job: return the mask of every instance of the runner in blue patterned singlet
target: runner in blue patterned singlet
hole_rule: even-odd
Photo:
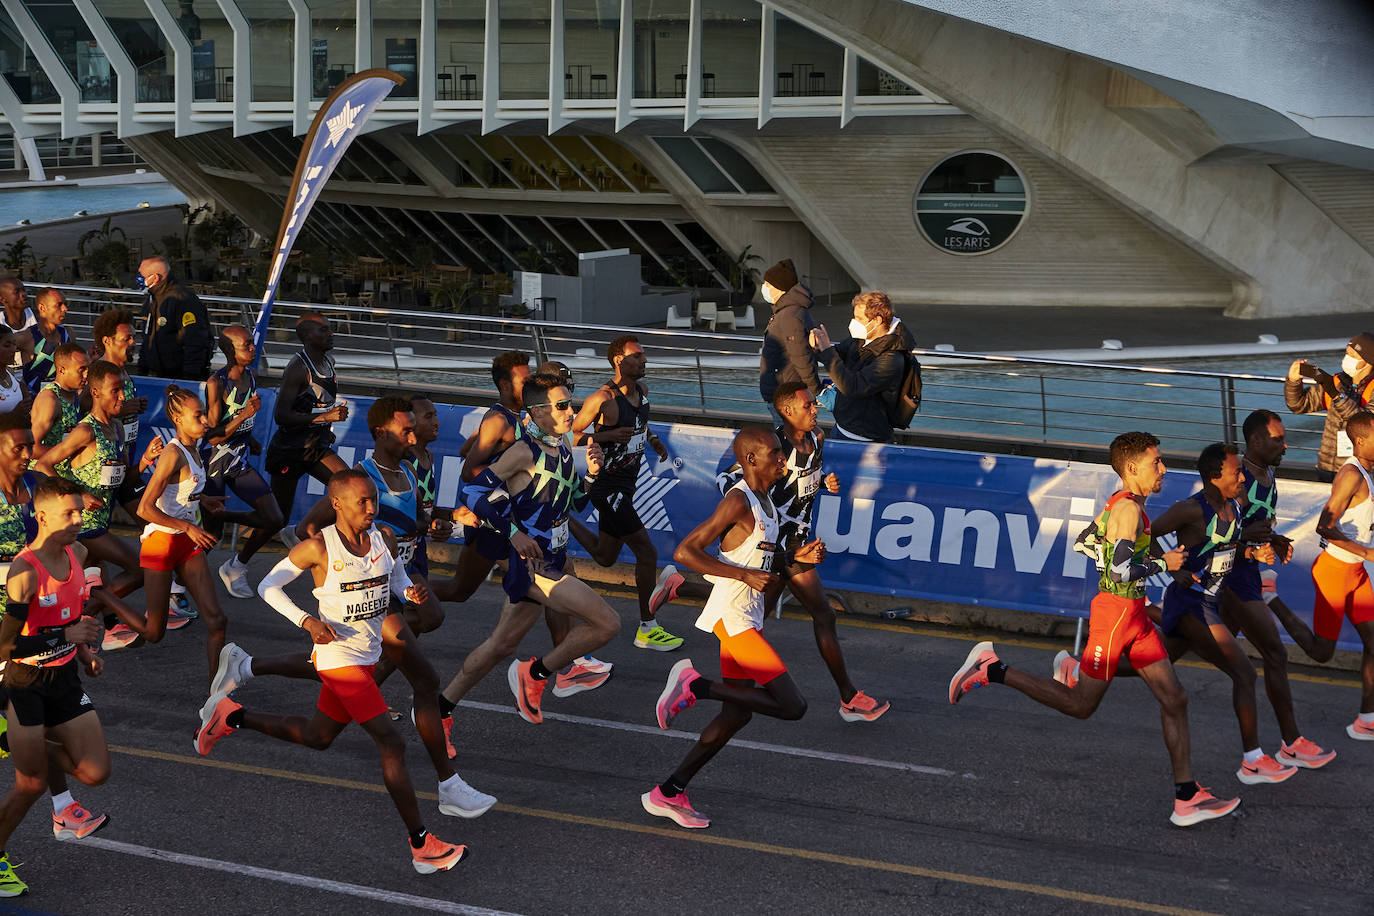
[[[64,294],[50,287],[38,292],[35,298],[36,323],[29,328],[29,334],[20,338],[25,360],[24,381],[29,390],[36,395],[44,384],[53,380],[56,371],[55,358],[58,349],[70,341],[70,334],[64,323],[67,312],[67,305]]]
[[[1203,450],[1196,464],[1204,485],[1201,491],[1173,505],[1155,521],[1151,532],[1155,540],[1173,532],[1187,556],[1164,595],[1161,625],[1171,662],[1190,650],[1232,679],[1232,698],[1241,733],[1243,758],[1236,777],[1244,784],[1279,783],[1297,773],[1295,766],[1282,764],[1263,752],[1258,737],[1255,669],[1218,611],[1222,583],[1241,555],[1271,565],[1277,558],[1268,542],[1257,546],[1241,542],[1241,511],[1236,500],[1243,488],[1241,461],[1234,446],[1216,443]]]
[[[145,483],[142,474],[138,472],[136,450],[141,428],[141,416],[148,406],[148,398],[138,396],[133,380],[128,371],[135,344],[134,317],[128,309],[109,309],[99,314],[93,326],[92,358],[102,359],[119,367],[124,393],[123,405],[116,418],[122,425],[126,464],[129,470],[114,500],[136,519]]]
[[[581,510],[589,500],[565,439],[574,417],[570,392],[559,375],[537,374],[524,383],[524,399],[528,416],[519,439],[467,485],[463,501],[509,544],[505,557],[498,562],[506,569],[503,586],[508,598],[493,634],[467,657],[461,671],[446,688],[440,708],[445,714],[500,660],[511,655],[547,606],[572,618],[569,635],[542,658],[512,661],[507,678],[522,717],[535,724],[542,721],[540,703],[549,675],[614,639],[621,623],[613,609],[584,583],[565,572],[569,513]],[[589,479],[600,470],[601,451],[594,443],[588,450]]]
[[[255,594],[247,576],[247,562],[266,540],[283,527],[284,515],[268,483],[248,461],[262,449],[252,433],[261,407],[255,375],[249,367],[257,355],[249,330],[232,324],[221,332],[217,343],[226,358],[226,366],[217,370],[206,382],[207,416],[211,427],[202,445],[202,458],[207,470],[206,495],[223,498],[228,490],[251,507],[251,511],[224,511],[215,524],[245,525],[253,529],[253,534],[245,538],[238,551],[219,567],[218,574],[231,596],[251,599]]]
[[[35,442],[34,457],[38,458],[55,446],[74,428],[81,418],[80,393],[85,388],[89,362],[87,355],[78,345],[70,344],[62,347],[57,356],[58,370],[53,381],[43,384],[34,399],[31,417],[31,427]]]

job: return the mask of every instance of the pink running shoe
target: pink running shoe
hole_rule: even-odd
[[[666,565],[658,577],[654,588],[649,599],[648,606],[651,617],[656,616],[661,607],[675,599],[679,588],[684,582],[686,578],[679,574],[673,565]]]
[[[547,685],[547,679],[540,680],[533,677],[531,671],[534,659],[523,662],[513,660],[508,670],[508,684],[517,702],[517,707],[521,717],[532,724],[539,724],[543,721],[540,707],[542,696]]]
[[[1277,572],[1272,569],[1265,569],[1260,571],[1262,600],[1267,604],[1278,597],[1276,581],[1277,577]]]
[[[1314,769],[1321,768],[1335,758],[1336,754],[1335,750],[1326,750],[1304,737],[1299,737],[1292,745],[1282,744],[1276,758],[1278,762],[1301,768]]]
[[[194,745],[198,753],[203,756],[208,756],[217,742],[238,729],[227,724],[226,719],[229,714],[243,707],[233,700],[228,694],[221,694],[210,698],[201,710],[201,726],[195,734]]]
[[[1374,724],[1366,723],[1358,716],[1351,725],[1347,726],[1347,733],[1352,739],[1364,741],[1374,741]]]
[[[874,721],[883,715],[890,707],[890,702],[885,701],[881,703],[870,697],[862,691],[857,691],[849,702],[841,702],[838,715],[846,722],[869,721]]]
[[[575,661],[567,672],[561,672],[556,675],[553,693],[556,697],[565,697],[597,688],[606,682],[611,676],[611,670],[609,666],[600,671],[587,667]]]
[[[441,719],[444,734],[447,756],[451,759],[456,758],[456,749],[452,743],[451,738],[451,733],[453,726],[453,719],[450,714],[449,716],[445,716]]]
[[[962,696],[971,690],[988,684],[987,667],[991,664],[997,662],[998,658],[990,641],[977,643],[970,651],[965,662],[952,678],[949,687],[949,702],[956,705]]]
[[[1080,663],[1069,652],[1061,650],[1056,656],[1053,663],[1053,679],[1072,689],[1078,684]]]
[[[669,672],[666,684],[656,704],[656,712],[658,723],[662,729],[668,729],[676,716],[696,703],[696,698],[691,689],[692,683],[701,677],[693,667],[690,659],[684,658],[675,664]]]
[[[56,839],[61,840],[82,839],[97,831],[108,822],[108,816],[103,814],[97,815],[85,810],[78,802],[72,802],[61,811],[53,813],[53,831]]]
[[[411,847],[413,868],[420,874],[431,874],[436,872],[449,870],[458,864],[467,854],[467,846],[446,843],[431,833],[426,833],[424,845],[418,849]]]
[[[1199,786],[1195,795],[1187,801],[1175,798],[1174,810],[1170,818],[1171,822],[1178,826],[1190,826],[1200,822],[1225,816],[1235,810],[1240,803],[1240,799],[1217,799],[1206,788]]]
[[[664,795],[658,785],[641,796],[641,801],[644,808],[650,814],[671,819],[684,828],[697,829],[708,827],[710,823],[709,819],[693,809],[685,792],[671,797]]]
[[[1296,766],[1286,766],[1276,761],[1266,753],[1253,763],[1243,761],[1236,774],[1238,779],[1244,784],[1251,785],[1269,783],[1273,784],[1283,782],[1295,775],[1297,771]]]

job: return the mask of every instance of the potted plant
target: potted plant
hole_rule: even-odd
[[[127,235],[121,228],[111,225],[111,218],[107,217],[101,226],[83,233],[78,242],[78,255],[82,259],[86,276],[93,281],[115,286],[120,286],[120,276],[127,270],[131,251],[127,243]]]
[[[470,301],[480,293],[480,285],[473,281],[446,281],[433,286],[429,289],[432,308],[436,311],[448,312],[456,315],[461,314]],[[451,341],[460,341],[463,337],[462,331],[455,326],[446,330],[446,340]]]

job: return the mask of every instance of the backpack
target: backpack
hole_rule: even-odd
[[[900,381],[894,393],[885,400],[887,418],[893,429],[904,430],[909,428],[915,413],[920,408],[922,397],[922,385],[921,367],[917,358],[909,352],[899,351],[904,360],[904,367]]]

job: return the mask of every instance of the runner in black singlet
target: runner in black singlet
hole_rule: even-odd
[[[67,312],[67,303],[64,295],[56,289],[46,288],[38,293],[35,299],[36,323],[29,328],[29,335],[20,337],[24,363],[24,381],[29,390],[36,395],[43,385],[53,380],[56,370],[54,358],[58,348],[70,341],[70,334],[64,323]]]

